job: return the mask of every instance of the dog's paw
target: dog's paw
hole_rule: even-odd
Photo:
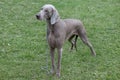
[[[56,73],[56,75],[59,79],[60,76],[60,73]]]
[[[55,74],[55,70],[51,69],[50,72],[53,76]]]

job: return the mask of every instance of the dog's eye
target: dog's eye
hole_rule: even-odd
[[[45,12],[48,12],[48,10],[45,10]]]

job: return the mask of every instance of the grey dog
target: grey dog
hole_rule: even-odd
[[[50,4],[47,4],[43,6],[40,11],[36,16],[37,19],[40,20],[46,20],[47,26],[47,40],[49,45],[51,57],[52,65],[51,73],[53,73],[51,74],[55,73],[55,65],[54,56],[55,48],[57,48],[58,54],[58,61],[56,74],[59,78],[60,76],[61,62],[62,52],[62,48],[65,41],[66,40],[72,41],[70,40],[72,40],[74,36],[79,36],[83,42],[85,44],[90,48],[92,55],[94,55],[95,57],[96,54],[90,42],[89,42],[87,37],[86,34],[85,28],[83,26],[82,22],[80,20],[74,19],[63,19],[65,20],[60,19],[60,18],[59,14],[57,10],[54,6]]]

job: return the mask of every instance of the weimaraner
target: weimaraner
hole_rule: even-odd
[[[54,52],[57,47],[58,55],[58,61],[56,74],[59,78],[60,76],[61,62],[62,52],[62,48],[65,41],[65,40],[69,40],[71,43],[71,41],[76,35],[76,37],[75,41],[77,38],[77,36],[79,36],[83,42],[84,43],[90,48],[92,55],[96,56],[96,54],[91,44],[88,40],[88,37],[87,39],[85,28],[83,26],[82,22],[80,20],[74,19],[63,19],[65,20],[60,19],[59,13],[58,12],[54,6],[50,4],[47,4],[43,6],[40,11],[36,16],[37,19],[40,20],[46,20],[47,26],[47,38],[50,50],[52,65],[51,73],[54,74],[55,72],[55,68],[54,53]],[[73,43],[73,44],[77,44],[75,43],[77,42]]]

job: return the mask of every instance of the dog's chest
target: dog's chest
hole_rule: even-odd
[[[61,31],[59,27],[52,26],[48,26],[48,42],[51,47],[58,48],[56,47],[61,46],[64,40],[64,35],[61,35],[63,34],[59,31]],[[63,30],[62,29],[62,31],[63,31]]]
[[[59,40],[59,34],[55,34],[55,33],[51,31],[48,36],[48,42],[51,47],[57,47],[58,46],[60,41],[59,42],[60,38]]]

